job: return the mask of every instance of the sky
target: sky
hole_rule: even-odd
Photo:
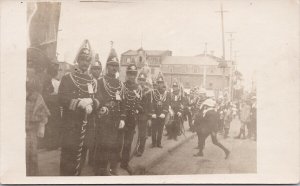
[[[221,18],[219,13],[221,2],[223,5],[223,9],[229,11],[224,14],[225,45],[226,51],[225,56],[228,61],[230,54],[229,32],[234,32],[233,51],[237,51],[238,70],[243,73],[246,86],[251,84],[252,76],[264,68],[268,68],[268,61],[280,58],[299,60],[298,52],[299,46],[298,38],[299,18],[299,1],[293,0],[253,0],[229,0],[225,1],[213,0],[145,0],[139,1],[125,0],[123,1],[81,2],[69,1],[63,1],[61,15],[58,38],[58,60],[72,63],[79,48],[84,39],[88,39],[94,51],[99,53],[101,62],[105,64],[110,48],[110,41],[114,41],[114,46],[120,58],[121,53],[131,49],[136,50],[142,46],[145,50],[171,50],[174,56],[194,56],[203,53],[206,41],[208,45],[208,52],[213,51],[215,55],[221,57],[222,51]]]

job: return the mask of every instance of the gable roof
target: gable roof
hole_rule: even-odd
[[[160,56],[170,52],[172,51],[166,50],[144,50],[146,54],[146,55],[151,56]],[[129,50],[121,54],[124,55],[138,55],[138,51],[141,49],[137,50]]]
[[[162,65],[181,65],[185,64],[194,65],[201,65],[212,66],[216,66],[220,63],[214,58],[213,58],[206,56],[168,56],[164,58],[162,62]]]

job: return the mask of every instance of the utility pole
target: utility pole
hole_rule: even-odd
[[[230,46],[230,61],[233,61],[232,56],[233,58],[232,53],[233,53],[232,50],[232,44],[234,40],[233,38],[233,34],[237,32],[225,32],[229,34],[230,34],[230,40],[229,38]]]
[[[223,54],[222,58],[225,60],[225,46],[224,31],[224,13],[229,12],[225,10],[223,10],[223,6],[221,2],[220,11],[215,11],[218,13],[220,13],[221,17],[221,22],[222,36],[222,40]]]
[[[207,54],[207,47],[208,43],[206,42],[205,41],[205,46],[204,51],[205,57]]]

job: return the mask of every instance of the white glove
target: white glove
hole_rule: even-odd
[[[91,114],[92,113],[92,109],[93,110],[91,105],[87,105],[85,109],[87,114]]]
[[[152,114],[152,118],[156,118],[156,114]]]
[[[81,100],[80,101],[78,104],[79,109],[80,108],[85,109],[87,105],[86,102],[87,101]]]
[[[123,129],[125,125],[125,121],[124,120],[120,120],[119,129]]]
[[[93,100],[90,98],[83,98],[83,99],[87,105],[92,105],[93,104]]]
[[[163,119],[165,118],[165,114],[162,113],[159,117]]]
[[[178,117],[180,117],[182,115],[181,112],[177,112]]]

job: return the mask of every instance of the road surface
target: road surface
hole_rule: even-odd
[[[231,124],[231,128],[228,139],[224,139],[220,133],[218,136],[218,138],[221,143],[231,151],[230,157],[226,160],[224,159],[225,155],[223,151],[213,144],[210,137],[207,138],[203,157],[194,157],[193,154],[198,153],[197,149],[193,149],[197,146],[197,137],[195,137],[174,151],[172,152],[153,167],[147,171],[146,175],[165,175],[200,174],[218,174],[241,173],[256,173],[256,141],[249,139],[233,139],[238,133],[240,124],[238,119],[234,119]]]

